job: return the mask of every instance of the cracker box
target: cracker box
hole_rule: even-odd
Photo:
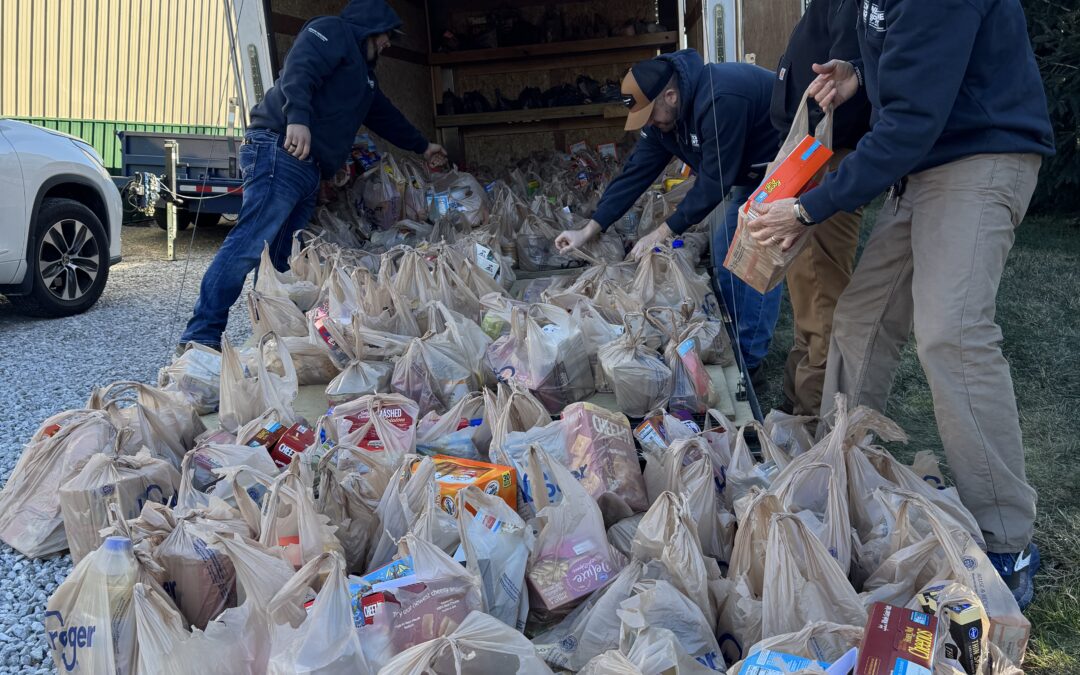
[[[746,220],[738,226],[724,262],[724,267],[762,294],[770,291],[783,281],[787,268],[809,240],[807,236],[800,237],[792,248],[783,252],[778,245],[762,245],[752,238],[745,224],[757,217],[753,206],[799,196],[813,185],[813,179],[824,167],[834,153],[813,136],[806,136],[786,158],[770,173],[741,210]]]
[[[431,458],[435,463],[436,498],[440,507],[451,515],[456,515],[456,494],[466,486],[473,485],[491,495],[497,495],[513,509],[517,506],[517,489],[514,468],[494,464],[442,455],[436,455]],[[415,471],[419,462],[414,461],[410,470]]]
[[[932,675],[935,650],[937,646],[935,640],[937,617],[927,613],[878,602],[872,607],[859,650],[858,665],[855,672],[859,675]]]
[[[287,430],[283,425],[275,421],[269,421],[261,428],[256,433],[252,440],[247,443],[247,447],[257,447],[261,446],[267,449],[272,455],[272,450],[280,440]]]
[[[532,594],[531,606],[555,610],[563,607],[589,594],[607,584],[609,580],[617,574],[620,568],[612,559],[605,542],[586,537],[577,538],[571,537],[557,541],[557,545],[537,553],[526,575]]]
[[[946,657],[958,661],[966,673],[978,673],[983,657],[982,649],[985,632],[980,608],[969,603],[955,603],[940,607],[936,598],[942,587],[937,585],[915,596],[923,611],[949,618],[949,633],[942,648]]]
[[[270,450],[270,454],[276,466],[283,468],[287,467],[295,455],[304,451],[315,443],[315,433],[313,429],[301,423],[297,423],[291,426],[282,436],[276,445]]]

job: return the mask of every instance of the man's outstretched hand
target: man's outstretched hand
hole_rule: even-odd
[[[853,65],[846,61],[834,59],[824,64],[813,64],[812,69],[818,75],[808,88],[808,92],[824,111],[831,106],[836,108],[854,96],[859,87],[859,81]]]
[[[425,160],[429,168],[439,168],[445,166],[448,161],[446,150],[440,145],[431,142],[423,154]]]
[[[573,250],[579,249],[599,233],[601,229],[599,224],[595,221],[591,221],[584,227],[577,230],[565,230],[557,237],[554,243],[556,250],[562,253],[567,253]]]

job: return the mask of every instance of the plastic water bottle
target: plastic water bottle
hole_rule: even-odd
[[[138,565],[133,552],[131,540],[125,537],[113,536],[106,539],[99,552],[96,563],[105,584],[108,601],[113,649],[117,675],[126,675],[135,671],[135,627],[133,601],[133,589],[137,579]]]

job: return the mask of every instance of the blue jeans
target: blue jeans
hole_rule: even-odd
[[[227,323],[229,310],[239,297],[248,274],[257,267],[265,241],[270,243],[271,261],[279,271],[286,271],[293,234],[307,224],[314,210],[320,179],[319,167],[311,158],[301,161],[288,153],[281,147],[282,135],[263,129],[249,129],[239,152],[238,164],[244,181],[242,203],[237,222],[226,238],[203,277],[193,315],[181,338],[180,343],[195,342],[218,348]]]
[[[779,313],[782,294],[782,284],[763,295],[739,279],[722,265],[738,223],[738,210],[754,191],[753,187],[733,186],[724,200],[709,217],[713,271],[720,287],[724,303],[737,329],[738,345],[747,369],[751,370],[757,367],[766,356]]]

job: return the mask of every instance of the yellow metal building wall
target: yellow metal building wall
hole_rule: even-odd
[[[228,99],[236,95],[222,0],[0,0],[0,116],[39,119],[85,120],[199,127],[224,127],[227,123]]]

